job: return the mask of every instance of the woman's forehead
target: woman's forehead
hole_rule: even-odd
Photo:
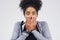
[[[37,10],[33,7],[30,7],[26,8],[26,11],[35,11]]]

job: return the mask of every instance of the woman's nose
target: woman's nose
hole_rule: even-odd
[[[30,17],[32,17],[33,16],[31,12]]]
[[[32,17],[29,18],[32,19]]]
[[[29,16],[31,20],[33,17],[32,12]]]

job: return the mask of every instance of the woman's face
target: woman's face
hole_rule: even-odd
[[[27,9],[26,7],[25,16],[24,14],[26,21],[33,22],[31,21],[36,21],[38,15],[36,9],[33,7],[28,7]]]

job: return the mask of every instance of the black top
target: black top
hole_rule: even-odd
[[[37,40],[32,33],[29,33],[29,36],[24,40]]]
[[[29,36],[25,40],[37,40],[35,37],[30,31]],[[24,31],[26,31],[26,28],[24,27]],[[39,31],[38,28],[37,28],[37,31]],[[37,26],[36,26],[37,27]]]

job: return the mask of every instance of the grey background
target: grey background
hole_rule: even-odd
[[[19,8],[19,6],[20,0],[0,0],[0,40],[10,40],[11,38],[14,26],[14,24],[18,21],[25,20],[23,14],[22,10]],[[60,28],[60,0],[41,0],[43,1],[43,5],[40,11],[39,12],[38,19],[36,20],[43,21],[47,21],[47,22],[49,26],[50,32],[53,40],[60,40],[60,30],[59,32]]]

